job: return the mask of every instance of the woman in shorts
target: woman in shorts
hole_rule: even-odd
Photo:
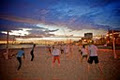
[[[88,53],[85,45],[83,45],[81,49],[81,63],[85,57],[86,61],[87,61]]]

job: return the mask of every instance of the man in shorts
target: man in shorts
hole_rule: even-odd
[[[97,52],[98,50],[97,46],[95,46],[93,40],[88,47],[88,53],[89,53],[88,57],[89,55],[88,64],[89,62],[88,67],[88,72],[90,69],[90,64],[92,64],[94,62],[96,65],[96,67],[97,65],[99,69],[102,74],[102,70],[101,67],[99,63],[98,54]]]

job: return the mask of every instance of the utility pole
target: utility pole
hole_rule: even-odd
[[[113,49],[114,59],[118,58],[117,57],[115,47],[115,39],[114,34],[114,30],[112,30],[112,34],[113,44]]]
[[[2,55],[4,55],[5,59],[8,59],[9,48],[8,44],[9,46],[9,31],[7,31],[7,41],[6,48],[6,52]]]
[[[7,52],[8,54],[8,50],[9,40],[9,31],[7,31]]]

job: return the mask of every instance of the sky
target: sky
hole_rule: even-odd
[[[48,37],[58,37],[62,36],[75,37],[84,36],[84,33],[88,33],[92,32],[94,36],[99,35],[105,35],[109,29],[115,29],[120,30],[120,0],[0,0],[0,34],[1,38],[4,38],[4,36],[6,33],[6,31],[10,31],[10,35],[21,36],[37,36],[41,38]]]

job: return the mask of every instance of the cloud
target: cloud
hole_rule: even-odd
[[[18,17],[14,16],[4,15],[0,15],[0,19],[8,20],[17,22],[21,22],[26,23],[34,24],[43,23],[40,21],[31,19]]]
[[[25,28],[30,29],[32,29],[28,31],[29,33],[29,34],[25,35],[30,37],[34,36],[37,37],[35,36],[41,37],[39,36],[44,37],[48,36],[52,36],[55,35],[48,32],[53,32],[58,30],[59,29],[51,30],[50,30],[47,28],[43,26],[45,25],[40,25],[39,28],[36,24],[40,23],[41,24],[41,22],[36,20],[29,19],[23,18],[12,16],[5,15],[3,16],[4,15],[0,16],[1,19],[0,20],[1,21],[0,24],[1,28],[0,26],[0,33],[2,31],[11,31],[12,29],[13,33],[10,33],[10,35],[14,35],[19,36],[19,33],[18,35],[13,32],[17,30],[19,31],[20,30],[27,29]],[[3,33],[5,34],[7,32]]]
[[[53,1],[49,0],[46,1],[44,0],[42,2],[38,0],[39,1],[25,1],[27,0],[22,1],[14,2],[20,5],[16,5],[10,6],[12,4],[8,2],[3,4],[2,7],[6,8],[5,4],[8,4],[9,6],[9,7],[8,10],[1,10],[0,21],[0,26],[0,31],[7,30],[21,30],[21,28],[31,28],[32,30],[28,31],[31,33],[27,36],[49,36],[64,35],[64,33],[63,29],[65,29],[65,34],[68,35],[72,35],[74,36],[84,34],[84,32],[90,31],[91,29],[98,30],[102,32],[108,28],[118,28],[120,24],[119,22],[120,20],[119,12],[120,12],[119,8],[120,8],[119,4],[117,1],[119,0],[82,0],[84,1],[76,0],[63,0],[57,1],[59,0],[54,0],[54,4]],[[6,14],[11,14],[9,15],[4,15]],[[23,7],[24,4],[24,9]],[[105,29],[103,30],[100,29]],[[74,31],[74,35],[73,33]]]
[[[55,32],[59,30],[60,29],[57,29],[53,30],[45,30],[45,32]]]
[[[95,24],[100,25],[106,25],[111,26],[109,25],[115,26],[117,25],[118,27],[119,23],[118,22],[119,18],[111,18],[114,20],[108,21],[109,18],[110,20],[110,15],[112,14],[112,10],[116,8],[115,4],[119,5],[116,2],[116,0],[115,1],[109,0],[110,1],[100,0],[86,0],[82,1],[74,0],[76,1],[71,0],[68,3],[68,0],[64,1],[62,0],[59,2],[56,1],[56,4],[50,6],[46,8],[42,8],[42,6],[38,6],[40,7],[40,9],[36,6],[35,5],[36,9],[32,7],[32,11],[34,9],[35,12],[31,14],[26,13],[22,15],[27,16],[26,14],[30,15],[29,16],[29,18],[24,18],[12,16],[6,15],[1,15],[0,18],[3,19],[15,21],[24,23],[37,24],[46,24],[50,25],[50,24],[66,26],[72,29],[73,28],[79,29],[88,28],[88,29],[92,27],[92,26],[95,27],[94,23]],[[118,14],[119,10],[117,9],[118,10],[114,13]],[[47,1],[50,2],[52,1]],[[113,17],[115,16],[114,14]],[[115,22],[110,22],[113,21]],[[111,23],[110,25],[108,24]],[[45,2],[47,2],[46,0]],[[36,5],[38,5],[37,3]],[[107,15],[109,16],[106,16]],[[34,19],[31,19],[32,18]],[[107,24],[104,24],[105,23]]]

